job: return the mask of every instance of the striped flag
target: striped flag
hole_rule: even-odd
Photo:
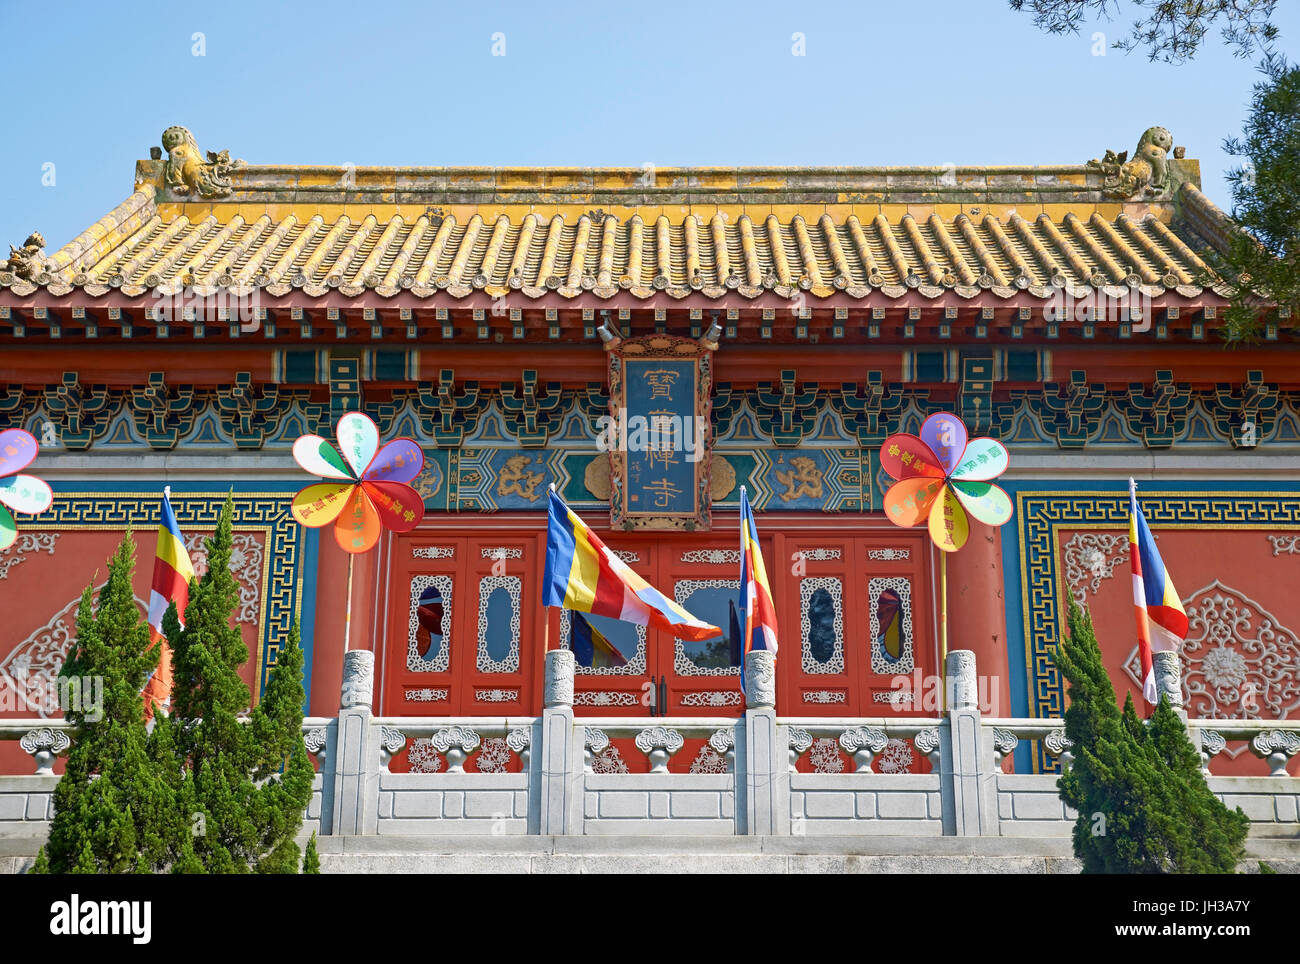
[[[188,598],[189,584],[195,573],[170,503],[170,486],[163,488],[162,517],[158,535],[148,617],[148,622],[152,629],[152,640],[158,642],[160,649],[158,666],[146,682],[143,691],[145,720],[153,719],[153,706],[156,702],[165,712],[170,703],[172,688],[171,651],[162,633],[163,618],[170,603],[175,601],[182,626]]]
[[[589,668],[616,668],[626,666],[629,660],[612,644],[608,638],[579,613],[573,611],[571,625],[571,638],[570,647],[574,654],[577,665]]]
[[[1152,654],[1156,651],[1178,652],[1189,628],[1187,615],[1161,558],[1152,535],[1138,505],[1135,480],[1130,479],[1130,518],[1129,537],[1135,611],[1143,682],[1143,696],[1148,703],[1155,704],[1158,700]]]
[[[610,551],[603,543],[560,498],[552,487],[549,494],[547,548],[543,592],[543,604],[612,618],[669,632],[684,640],[705,640],[721,635],[719,628],[698,619],[650,585]]]
[[[740,589],[739,608],[743,632],[742,656],[752,650],[769,650],[775,655],[778,648],[778,634],[776,614],[758,539],[755,522],[745,487],[741,486],[740,527],[741,531],[740,552]]]

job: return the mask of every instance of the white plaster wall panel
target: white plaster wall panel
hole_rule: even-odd
[[[1276,814],[1273,798],[1261,795],[1231,794],[1223,794],[1222,798],[1223,802],[1229,809],[1240,808],[1252,822],[1275,822]]]
[[[7,821],[22,821],[25,816],[27,795],[22,793],[8,793],[0,797],[0,820]]]
[[[884,820],[926,818],[928,814],[927,795],[923,792],[905,792],[892,791],[877,794],[877,808],[879,817]]]
[[[598,796],[597,816],[601,818],[646,819],[649,815],[649,794],[641,791],[601,791]]]
[[[1016,820],[1065,820],[1064,804],[1058,795],[1038,792],[1017,792],[1012,794],[1014,816]]]
[[[382,837],[457,836],[472,837],[527,836],[526,818],[438,820],[434,819],[401,819],[395,818],[378,821],[378,834]]]
[[[486,790],[466,793],[464,801],[464,817],[469,818],[498,818],[502,816],[516,816],[520,814],[515,810],[515,794],[510,791],[499,791]],[[526,815],[526,809],[522,812]]]
[[[804,794],[802,812],[806,818],[854,818],[856,811],[854,795],[851,791],[822,791]]]
[[[689,793],[691,792],[673,794],[670,801],[671,817],[676,819],[685,818],[703,818],[722,819],[721,794],[712,792]]]
[[[392,817],[397,818],[437,817],[443,814],[443,793],[439,791],[407,791],[394,794]]]
[[[653,837],[676,836],[724,836],[733,834],[733,819],[710,820],[698,819],[641,820],[637,819],[597,819],[585,821],[584,834],[591,836],[642,836]]]

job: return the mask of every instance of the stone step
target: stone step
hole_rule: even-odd
[[[808,836],[803,837],[667,836],[503,836],[461,834],[418,836],[327,836],[317,838],[322,870],[327,873],[764,873],[1031,873],[1079,873],[1080,866],[1066,838],[968,838],[929,836]],[[1241,870],[1255,873],[1262,858],[1280,873],[1300,873],[1300,840],[1289,838],[1251,838]],[[43,840],[34,837],[0,838],[0,873],[24,872]]]

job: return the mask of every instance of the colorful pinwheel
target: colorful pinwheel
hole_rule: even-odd
[[[8,509],[25,514],[37,514],[49,508],[53,498],[50,486],[40,479],[18,472],[33,461],[38,452],[37,442],[31,434],[21,429],[0,430],[0,517],[0,551],[15,543],[17,536],[16,522]]]
[[[887,437],[881,449],[881,467],[897,480],[887,491],[884,504],[887,517],[898,526],[913,527],[927,520],[932,541],[944,552],[958,551],[968,540],[970,524],[967,513],[987,525],[1000,526],[1012,517],[1012,503],[1004,490],[989,481],[1004,473],[1010,460],[1005,446],[990,437],[969,438],[962,420],[951,413],[939,413],[926,418],[918,437],[904,432]]]
[[[349,412],[340,419],[336,431],[339,450],[317,434],[299,437],[293,447],[293,457],[306,472],[331,480],[307,486],[295,495],[291,510],[295,520],[308,527],[322,527],[333,522],[335,538],[341,548],[350,553],[363,553],[374,547],[384,526],[401,533],[412,530],[423,520],[423,499],[410,484],[424,468],[424,454],[417,442],[403,437],[380,447],[376,423],[362,413]]]

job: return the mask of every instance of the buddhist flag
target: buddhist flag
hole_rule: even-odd
[[[752,650],[767,650],[775,654],[778,648],[778,635],[776,615],[760,547],[755,523],[745,487],[741,486],[740,495],[741,508],[740,515],[741,538],[740,543],[740,593],[739,606],[743,639],[742,656]]]
[[[1130,479],[1130,519],[1129,536],[1135,612],[1145,700],[1152,705],[1158,701],[1152,654],[1156,651],[1178,652],[1189,628],[1187,615],[1161,558],[1152,535],[1138,505],[1135,480]]]
[[[552,487],[549,494],[547,548],[543,592],[543,605],[560,607],[653,627],[685,640],[705,640],[721,635],[719,628],[698,619],[650,585],[610,551],[603,543],[560,498]]]
[[[628,662],[625,656],[598,630],[578,612],[572,612],[571,617],[571,638],[570,647],[574,654],[577,665],[589,668],[615,668],[626,666]]]
[[[163,619],[170,603],[175,601],[182,626],[188,598],[188,587],[195,574],[169,500],[170,486],[164,488],[162,504],[162,519],[158,533],[155,565],[153,575],[148,618],[148,622],[152,629],[152,638],[160,647],[158,668],[147,679],[143,692],[145,720],[153,719],[155,702],[165,711],[170,703],[172,688],[171,651],[162,633]]]

